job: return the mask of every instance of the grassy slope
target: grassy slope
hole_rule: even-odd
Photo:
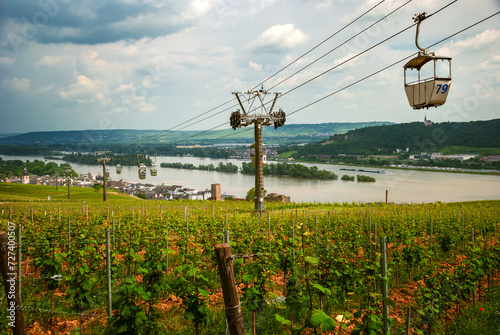
[[[278,157],[280,159],[287,159],[291,157],[295,152],[296,154],[296,151],[294,150],[290,151],[289,151],[281,153]]]
[[[67,197],[67,186],[59,186],[57,191],[55,186],[33,185],[26,185],[14,183],[2,183],[0,185],[0,203],[11,202],[16,202],[47,201],[50,195],[50,202],[61,202],[65,203],[83,201],[101,203],[103,198],[102,189],[97,192],[93,188],[75,187],[71,187],[71,201]],[[292,204],[266,203],[267,209],[298,208],[305,209],[310,208],[319,209],[326,208],[330,209],[334,206],[340,209],[360,206],[356,203],[329,204],[327,203],[304,203]],[[146,201],[139,198],[124,194],[118,194],[114,191],[108,191],[108,196],[107,198],[110,203],[117,201],[121,203],[139,204],[149,206],[157,206],[158,203],[154,201]],[[187,200],[183,201],[167,201],[162,204],[175,206],[192,205],[196,203],[203,203],[206,201],[194,201]],[[476,201],[466,202],[469,204],[485,205],[487,204],[496,205],[500,200],[487,200],[483,201]],[[253,202],[238,202],[238,207],[244,211],[253,207]],[[218,202],[223,208],[233,206],[233,202]]]
[[[51,200],[60,201],[68,201],[67,186],[59,186],[57,191],[55,186],[33,185],[27,185],[11,183],[0,183],[0,201],[43,201],[48,200],[48,196]],[[77,187],[71,187],[71,200],[91,200],[95,201],[102,200],[103,197],[102,190],[96,192],[93,188]],[[108,192],[108,200],[133,201],[142,201],[141,199],[128,196],[129,195],[115,194],[112,192]]]

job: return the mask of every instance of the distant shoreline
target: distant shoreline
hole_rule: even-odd
[[[371,165],[346,163],[342,164],[338,163],[332,163],[312,161],[302,160],[293,161],[298,163],[319,164],[329,165],[344,166],[350,166],[363,167],[375,169],[382,169],[405,170],[411,170],[429,172],[462,173],[467,174],[490,175],[496,175],[500,176],[500,171],[496,170],[486,171],[488,170],[480,170],[476,171],[466,170],[461,170],[456,168],[452,170],[448,168],[432,167],[411,167],[393,166]]]

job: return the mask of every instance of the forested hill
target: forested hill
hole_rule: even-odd
[[[230,129],[208,131],[204,132],[191,130],[187,131],[136,130],[130,129],[101,130],[64,131],[32,132],[10,136],[0,137],[0,145],[38,145],[51,147],[55,146],[70,145],[75,147],[79,145],[86,148],[89,144],[98,145],[127,145],[141,143],[146,144],[174,144],[178,143],[184,145],[226,143],[253,143],[253,134],[252,127],[247,127],[249,131],[242,131]],[[277,143],[284,144],[312,143],[325,139],[334,134],[341,133],[354,129],[384,124],[393,124],[389,122],[356,122],[353,123],[292,124],[287,124],[283,127],[276,129],[272,127],[264,127],[263,135],[267,144]]]
[[[434,152],[441,152],[445,154],[479,152],[483,154],[499,152],[500,144],[500,119],[485,121],[461,122],[452,123],[448,122],[425,126],[423,122],[418,122],[370,127],[350,131],[346,133],[332,136],[327,140],[297,148],[297,157],[303,157],[309,155],[336,155],[340,154],[373,155],[393,154],[399,149],[405,150],[409,148],[409,153]]]

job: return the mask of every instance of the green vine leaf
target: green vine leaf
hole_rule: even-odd
[[[314,309],[310,319],[311,322],[314,327],[320,328],[323,330],[335,330],[335,320],[330,317],[324,312],[320,310]]]
[[[276,320],[282,324],[287,326],[291,325],[291,321],[286,319],[280,315],[278,314],[274,314]]]

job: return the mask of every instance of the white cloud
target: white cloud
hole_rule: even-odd
[[[9,79],[5,79],[1,82],[2,86],[3,87],[9,90],[18,91],[29,91],[31,82],[30,79],[24,78],[17,78],[16,77]]]
[[[306,41],[308,36],[303,32],[292,24],[279,25],[279,24],[271,27],[265,31],[256,39],[251,42],[248,46],[249,49],[257,49],[280,50],[287,50],[295,47],[302,44]]]
[[[337,65],[343,64],[340,66],[344,67],[348,66],[353,67],[357,63],[359,59],[363,57],[365,55],[361,55],[355,58],[353,58],[353,57],[357,55],[357,53],[350,53],[344,57],[338,58],[333,62],[334,66],[339,66]]]
[[[44,65],[51,66],[62,62],[67,58],[64,56],[44,56],[43,58],[36,62],[36,63],[40,65]]]
[[[138,111],[142,112],[143,113],[150,112],[155,110],[155,106],[153,104],[143,101],[138,101],[136,105]]]
[[[16,59],[7,57],[0,57],[0,65],[13,65],[16,61]]]
[[[339,86],[345,83],[349,83],[353,81],[355,78],[355,77],[351,75],[348,75],[346,76],[340,80],[336,81],[335,86]]]
[[[261,70],[262,72],[262,65],[251,61],[249,61],[249,67],[255,70],[260,72]]]
[[[334,0],[328,0],[326,1],[325,1],[315,5],[314,7],[317,9],[323,9],[331,7],[334,2]]]
[[[196,14],[200,16],[205,14],[212,9],[212,5],[210,1],[206,0],[196,0],[191,3],[192,10],[193,10]]]
[[[104,115],[110,118],[116,128],[152,129],[160,124],[176,125],[207,111],[232,98],[232,91],[246,91],[278,71],[266,84],[266,89],[284,80],[312,61],[318,61],[271,90],[284,92],[303,83],[308,83],[279,98],[279,105],[288,111],[312,102],[415,52],[413,28],[334,70],[309,82],[313,78],[386,37],[410,25],[412,14],[425,10],[431,13],[443,6],[434,0],[413,1],[367,32],[321,59],[323,55],[406,0],[388,0],[338,35],[313,50],[315,46],[356,16],[376,5],[381,0],[324,0],[314,1],[292,0],[192,0],[177,2],[158,0],[118,0],[106,5],[95,2],[71,2],[64,25],[56,18],[38,31],[37,35],[25,40],[15,55],[7,37],[12,31],[22,36],[22,14],[17,18],[8,18],[0,32],[0,92],[4,106],[19,106],[20,114],[29,115],[35,111],[45,119],[34,126],[4,121],[0,128],[19,131],[66,129],[68,124],[83,129],[100,127],[97,120]],[[498,18],[493,18],[430,49],[438,55],[452,56],[453,88],[445,109],[465,94],[475,91],[477,78],[493,75],[492,86],[498,88],[500,63]],[[416,118],[409,108],[402,85],[403,70],[400,64],[292,116],[291,122],[322,122],[337,121],[328,111],[333,104],[339,110],[376,103],[370,114],[396,122],[407,122]],[[477,0],[450,6],[424,23],[420,36],[421,44],[429,45],[494,12],[498,5],[492,0]],[[484,119],[498,112],[496,97],[488,95],[475,113],[470,113],[470,119]],[[367,120],[366,109],[359,107],[359,111],[351,110],[342,118],[347,121]],[[202,124],[207,129],[226,120],[226,114],[222,113]],[[70,111],[56,122],[48,121],[55,112],[64,109]],[[387,112],[386,101],[393,103],[406,112],[399,112],[397,107]],[[308,50],[312,51],[288,67],[284,68]],[[120,11],[112,12],[113,6],[120,6]]]
[[[456,56],[457,55],[481,51],[485,48],[497,45],[497,44],[500,39],[500,30],[488,29],[478,34],[473,37],[462,40],[456,41],[452,41],[445,46],[436,51],[436,55]]]
[[[36,90],[36,94],[37,93],[41,94],[46,93],[54,89],[55,85],[51,84],[51,85],[44,86]]]
[[[81,103],[89,103],[94,102],[99,100],[104,101],[109,91],[107,84],[99,80],[92,80],[84,75],[78,75],[76,83],[70,85],[68,89],[59,91],[59,96],[62,100],[71,101],[75,101]]]
[[[127,84],[123,84],[121,85],[112,92],[114,93],[120,93],[131,92],[133,88],[133,84],[131,83]]]

